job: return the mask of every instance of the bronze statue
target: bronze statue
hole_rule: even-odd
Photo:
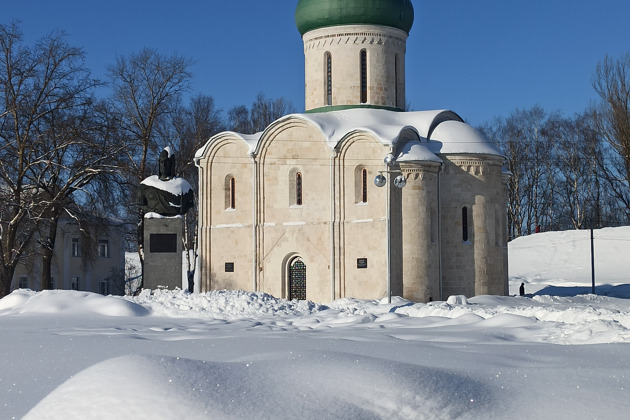
[[[159,174],[151,176],[142,181],[139,187],[136,204],[146,213],[151,212],[157,213],[162,216],[173,216],[185,214],[194,205],[194,196],[192,188],[188,182],[182,178],[174,176],[175,159],[171,152],[170,148],[166,147],[159,155]]]

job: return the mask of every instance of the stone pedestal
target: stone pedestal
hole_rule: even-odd
[[[182,243],[183,219],[180,215],[172,217],[159,217],[155,218],[149,217],[144,217],[144,256],[143,279],[143,288],[153,290],[158,288],[172,290],[182,287],[182,262],[183,247]]]

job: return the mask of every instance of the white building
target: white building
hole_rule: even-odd
[[[104,294],[124,294],[124,277],[125,259],[123,233],[121,229],[111,225],[106,221],[101,221],[91,227],[92,233],[86,237],[75,220],[67,217],[62,217],[59,221],[56,236],[51,267],[51,284],[47,285],[46,289],[59,289],[87,291]],[[38,291],[43,289],[42,280],[43,259],[38,246],[33,246],[26,254],[16,268],[12,283],[12,290],[20,288],[27,288]]]
[[[279,297],[328,301],[344,297],[378,299],[392,294],[416,301],[444,300],[450,295],[507,294],[506,202],[503,157],[491,143],[453,112],[448,110],[405,112],[405,42],[413,21],[413,8],[409,0],[299,0],[295,20],[304,42],[305,66],[305,113],[288,115],[272,123],[265,131],[251,136],[227,131],[213,136],[195,157],[200,171],[199,212],[199,278],[201,291],[232,289],[263,291]]]

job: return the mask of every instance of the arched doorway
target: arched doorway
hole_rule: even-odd
[[[289,267],[289,287],[288,300],[296,299],[301,300],[306,300],[306,266],[300,257],[299,257],[292,260]]]

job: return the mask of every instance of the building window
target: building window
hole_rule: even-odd
[[[355,203],[359,204],[363,203],[367,203],[368,199],[368,170],[362,165],[360,165],[355,168],[354,173],[355,199]]]
[[[332,105],[332,57],[330,52],[325,53],[326,69],[326,74],[325,78],[326,82],[326,105]]]
[[[230,183],[230,208],[235,209],[235,178],[231,178]]]
[[[72,290],[80,290],[80,278],[78,277],[72,277],[71,280],[71,286]]]
[[[101,258],[109,258],[110,256],[109,244],[109,240],[105,239],[102,239],[98,241],[98,256]]]
[[[289,206],[302,206],[303,202],[303,177],[301,172],[299,168],[292,168],[289,172],[288,176],[289,194]]]
[[[80,245],[79,238],[72,238],[71,243],[72,248],[71,253],[72,253],[72,257],[79,257],[80,255]]]
[[[361,50],[360,55],[360,90],[361,94],[360,103],[367,103],[367,54],[366,50]]]
[[[295,183],[296,205],[301,206],[302,204],[302,197],[303,191],[302,180],[302,176],[301,172],[297,172],[296,175]]]
[[[235,178],[231,175],[227,175],[225,181],[225,206],[226,210],[231,210],[235,209]]]
[[[110,293],[110,282],[109,278],[108,278],[101,280],[99,283],[99,293],[103,295],[109,295]]]
[[[367,176],[367,169],[363,168],[361,172],[362,193],[362,199],[361,201],[366,204],[368,199],[367,192],[368,181]]]
[[[18,280],[18,288],[21,289],[28,289],[29,287],[28,277],[26,276],[20,276]]]
[[[467,207],[463,207],[462,210],[462,238],[463,242],[468,242],[469,238],[468,217],[468,211]]]

